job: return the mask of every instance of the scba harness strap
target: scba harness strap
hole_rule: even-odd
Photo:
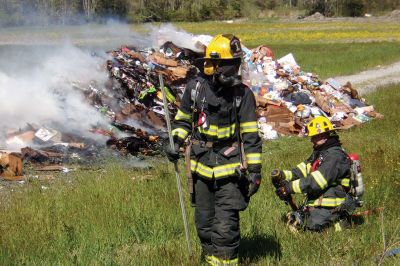
[[[193,103],[192,107],[191,105],[192,113],[192,121],[193,123],[198,120],[199,109],[197,105],[198,102],[202,102],[203,105],[205,103],[205,99],[199,99],[200,92],[204,89],[204,85],[207,81],[205,79],[201,78],[197,78],[195,87],[191,91],[191,100]],[[242,101],[242,97],[239,93],[239,86],[235,86],[234,89],[234,98],[233,105],[235,114],[235,118],[237,122],[239,122],[236,126],[240,126],[240,122],[239,119],[238,114],[238,110],[240,107]],[[240,127],[236,128],[240,129]]]
[[[237,147],[239,155],[240,160],[239,175],[243,175],[247,169],[247,165],[242,139],[243,139],[241,134],[240,127],[239,109],[241,105],[243,97],[240,94],[241,86],[233,86],[233,101],[232,103],[235,120],[236,136]],[[207,123],[207,121],[202,121],[203,108],[206,101],[205,96],[203,99],[199,99],[201,92],[205,88],[204,84],[208,81],[202,78],[197,78],[195,87],[191,91],[191,99],[193,103],[191,107],[192,111],[192,129],[203,125],[203,123]],[[193,130],[189,139],[194,145],[197,141],[193,139]],[[202,106],[198,107],[198,102],[201,102]],[[205,119],[207,119],[205,116],[204,114]]]

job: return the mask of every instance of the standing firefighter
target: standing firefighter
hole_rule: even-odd
[[[240,241],[239,212],[245,210],[248,205],[250,197],[257,192],[261,182],[261,156],[262,142],[258,134],[256,115],[256,105],[253,93],[242,83],[240,74],[242,58],[242,51],[240,41],[234,35],[216,35],[207,47],[202,73],[188,83],[173,125],[173,132],[175,143],[175,150],[167,150],[167,155],[170,161],[176,161],[179,157],[178,151],[189,135],[189,144],[185,155],[189,176],[189,186],[192,182],[194,187],[189,187],[192,202],[195,207],[195,223],[205,259],[210,265],[238,265],[238,250]]]
[[[307,128],[308,134],[313,144],[313,152],[308,159],[290,170],[274,170],[271,175],[273,180],[282,179],[281,184],[277,186],[275,181],[274,185],[278,187],[276,191],[277,195],[283,200],[293,202],[291,198],[291,194],[301,193],[307,195],[305,205],[298,211],[293,212],[289,217],[296,226],[301,226],[305,217],[305,228],[314,231],[321,231],[330,225],[335,223],[335,227],[339,230],[356,207],[357,203],[350,194],[351,192],[350,183],[351,173],[351,160],[341,146],[339,138],[330,121],[324,117],[316,117],[308,123]]]

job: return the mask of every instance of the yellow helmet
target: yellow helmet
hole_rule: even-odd
[[[310,137],[327,132],[335,130],[334,129],[332,123],[327,118],[322,116],[318,116],[309,122],[307,125],[308,136]]]
[[[232,34],[221,34],[215,36],[210,42],[206,49],[205,58],[204,56],[205,61],[204,66],[204,73],[207,75],[213,75],[216,70],[217,60],[232,60],[239,59],[239,63],[240,65],[240,60],[242,56],[242,50],[240,40]]]
[[[230,59],[241,58],[242,54],[242,50],[240,42],[238,38],[231,34],[221,34],[215,36],[210,42],[206,49],[205,59]]]

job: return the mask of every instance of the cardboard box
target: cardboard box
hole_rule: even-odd
[[[7,180],[19,180],[23,178],[23,169],[22,158],[21,154],[16,152],[8,151],[2,150],[4,151],[0,151],[0,176]]]

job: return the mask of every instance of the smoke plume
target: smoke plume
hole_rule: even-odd
[[[172,41],[178,45],[195,49],[191,35],[177,29],[170,25],[153,28],[149,28],[147,34],[139,34],[132,30],[131,26],[115,23],[110,23],[106,25],[94,25],[39,28],[9,29],[2,31],[2,37],[0,43],[0,95],[1,99],[0,110],[0,148],[10,148],[5,146],[5,137],[7,132],[25,127],[27,123],[41,126],[56,123],[73,132],[88,137],[94,137],[88,130],[94,125],[107,126],[108,122],[91,106],[86,102],[81,92],[73,84],[89,84],[93,82],[102,87],[108,78],[108,73],[103,67],[107,57],[104,52],[108,49],[116,49],[123,45],[131,45],[142,48],[151,46],[158,48],[161,42]],[[91,54],[96,51],[97,57]]]

